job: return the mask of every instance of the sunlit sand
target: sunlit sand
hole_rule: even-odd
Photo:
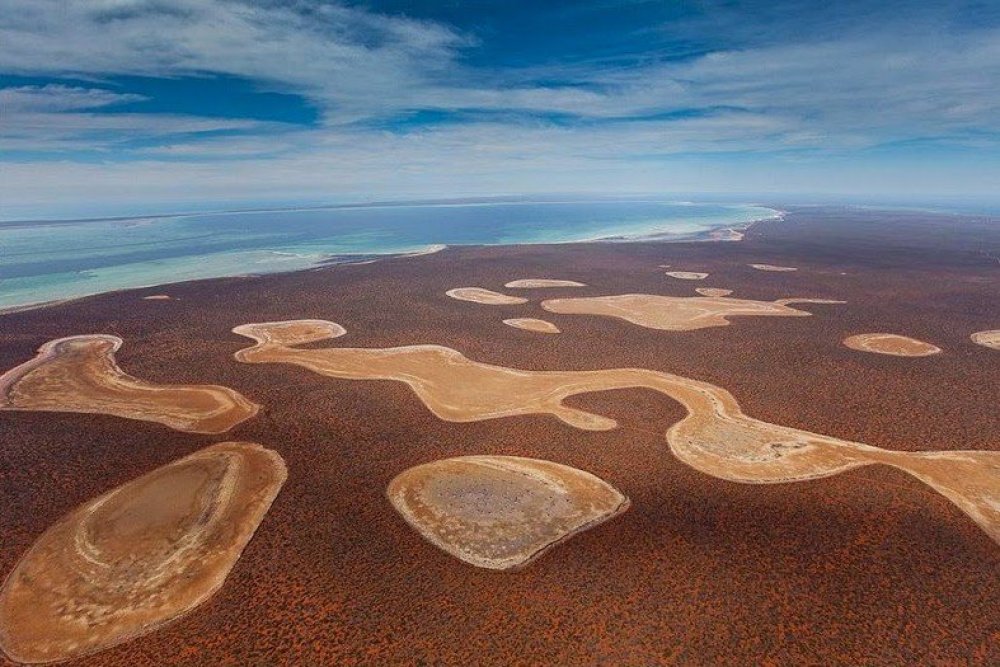
[[[666,272],[665,275],[675,278],[685,280],[702,280],[708,277],[709,273],[680,271],[673,271],[671,272]]]
[[[512,327],[539,333],[554,334],[562,333],[556,325],[544,320],[532,318],[512,318],[503,320],[503,323]]]
[[[410,468],[391,480],[386,494],[396,509],[412,527],[431,543],[460,560],[478,567],[501,570],[522,568],[553,546],[622,512],[628,507],[629,501],[621,492],[592,474],[550,461],[506,456],[467,456],[440,460]]]
[[[629,388],[649,388],[678,401],[688,414],[665,432],[672,453],[689,465],[714,477],[745,483],[771,483],[810,480],[873,464],[884,464],[904,470],[945,496],[977,523],[994,540],[1000,543],[1000,452],[976,451],[905,452],[893,451],[760,421],[744,414],[730,392],[711,384],[662,372],[636,368],[583,371],[529,371],[475,362],[453,349],[436,345],[418,345],[383,349],[351,348],[300,349],[292,346],[315,341],[320,329],[315,323],[306,327],[301,340],[296,340],[293,322],[246,324],[233,330],[258,342],[236,353],[237,360],[249,363],[291,363],[329,377],[358,380],[394,380],[406,383],[433,414],[446,421],[466,422],[518,415],[549,414],[573,427],[593,431],[614,429],[618,423],[613,419],[562,404],[567,397],[590,392]],[[331,339],[343,332],[342,326],[327,323]]]
[[[230,442],[210,446],[123,485],[77,508],[48,529],[21,559],[0,591],[0,646],[17,662],[40,663],[80,657],[144,635],[198,607],[220,588],[271,505],[287,477],[284,463],[278,454],[252,443]]]
[[[869,333],[851,336],[843,340],[844,345],[855,350],[896,356],[913,357],[922,357],[934,355],[943,351],[936,346],[926,342],[900,335],[885,333]]]
[[[570,280],[548,279],[520,279],[506,283],[504,287],[511,288],[527,289],[536,288],[585,287],[585,284]]]
[[[718,288],[695,288],[695,292],[703,296],[712,297],[724,297],[732,294],[734,290]]]
[[[640,294],[549,299],[542,302],[541,307],[550,312],[562,314],[603,316],[621,319],[636,325],[653,329],[673,331],[684,331],[730,325],[729,317],[767,316],[788,317],[809,317],[811,313],[789,307],[794,303],[838,304],[844,302],[819,299],[781,299],[771,302],[708,296],[696,297],[681,297]]]
[[[482,288],[474,287],[464,287],[448,290],[446,293],[449,297],[460,300],[489,305],[513,305],[527,303],[529,299],[521,297],[506,295]]]
[[[122,339],[108,335],[82,335],[53,340],[41,346],[35,358],[0,375],[0,410],[48,411],[107,414],[125,418],[156,422],[181,431],[204,433],[222,433],[256,414],[260,406],[250,401],[234,390],[216,385],[160,385],[132,377],[118,367],[114,355],[123,343]]]
[[[990,330],[973,333],[970,338],[975,343],[987,347],[1000,350],[1000,330]]]
[[[799,269],[796,267],[779,266],[767,264],[749,264],[749,266],[757,270],[771,272],[794,272]]]

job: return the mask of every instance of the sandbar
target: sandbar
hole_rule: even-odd
[[[704,287],[700,288],[695,288],[695,291],[702,296],[715,297],[724,297],[732,294],[734,290],[719,288],[713,288]]]
[[[513,318],[509,319],[504,319],[503,323],[512,327],[539,333],[553,334],[557,334],[561,333],[560,329],[554,324],[545,320],[533,318]]]
[[[66,337],[50,341],[41,346],[35,358],[0,375],[0,410],[47,411],[106,414],[132,419],[157,422],[180,431],[203,433],[222,433],[255,415],[261,407],[232,389],[216,385],[161,385],[135,378],[118,368],[114,355],[124,342],[116,336],[96,334]]]
[[[394,507],[417,532],[430,542],[456,558],[475,566],[495,570],[521,569],[555,545],[624,512],[629,507],[629,499],[608,483],[585,471],[548,461],[510,456],[465,456],[440,460],[410,468],[393,479],[387,487],[387,496]]]
[[[750,267],[760,271],[775,272],[794,272],[799,269],[796,267],[781,266],[766,264],[749,264]]]
[[[973,333],[970,337],[973,342],[979,345],[1000,350],[1000,329],[996,330],[990,330]]]
[[[666,272],[665,275],[678,279],[689,280],[702,280],[708,277],[709,273],[680,271],[673,271],[671,272]]]
[[[527,303],[528,299],[521,297],[507,295],[482,288],[476,287],[463,287],[447,290],[446,295],[455,299],[488,305],[513,305]]]
[[[505,287],[522,289],[541,288],[578,287],[584,287],[586,284],[570,280],[548,279],[519,279],[505,283]]]
[[[173,300],[172,296],[164,294],[157,294],[155,295],[151,295],[142,297],[143,300]]]
[[[895,356],[912,357],[922,357],[934,355],[943,351],[939,348],[929,343],[901,335],[886,333],[867,333],[850,336],[843,341],[844,345],[855,350]]]
[[[627,294],[595,297],[558,298],[543,301],[540,307],[550,312],[562,314],[603,316],[621,319],[636,325],[652,329],[672,331],[687,331],[732,324],[727,318],[753,316],[804,317],[812,316],[809,312],[789,307],[794,303],[840,304],[844,302],[819,299],[781,299],[772,302],[709,296],[683,297],[641,294]]]
[[[237,360],[249,363],[291,363],[332,378],[359,380],[393,380],[406,383],[431,412],[445,421],[468,422],[518,415],[550,414],[571,427],[594,431],[616,429],[615,419],[564,405],[564,399],[583,393],[628,388],[649,388],[677,401],[688,414],[668,429],[665,437],[675,457],[698,470],[716,477],[741,483],[775,483],[811,480],[874,464],[889,465],[913,475],[953,502],[995,541],[1000,544],[1000,452],[974,450],[925,452],[894,451],[769,423],[745,415],[734,397],[721,387],[681,376],[645,369],[633,368],[580,371],[532,371],[475,362],[454,349],[437,345],[417,345],[389,348],[344,348],[300,349],[291,337],[279,336],[286,344],[269,343],[271,326],[287,330],[288,323],[244,325],[233,330],[258,342],[236,353]],[[343,329],[329,322],[331,332]]]
[[[43,663],[81,657],[146,634],[189,612],[212,596],[221,586],[270,507],[288,475],[282,458],[275,452],[249,442],[227,442],[211,446],[156,469],[73,510],[42,534],[10,573],[0,593],[0,645],[10,658],[23,663]]]

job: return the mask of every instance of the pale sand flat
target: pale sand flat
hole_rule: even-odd
[[[156,295],[150,295],[141,298],[144,300],[173,300],[172,296],[164,294],[158,294]]]
[[[520,279],[506,283],[504,287],[522,289],[543,288],[580,287],[585,287],[586,284],[570,280],[548,279]]]
[[[552,547],[625,511],[629,505],[629,499],[608,483],[587,472],[549,461],[507,456],[465,456],[440,460],[410,468],[393,479],[387,487],[387,496],[394,507],[421,536],[450,555],[477,567],[498,570],[521,569]]]
[[[666,272],[665,275],[675,278],[685,280],[702,280],[708,277],[709,273],[679,271],[674,271],[672,272]]]
[[[934,355],[943,352],[937,346],[915,339],[895,334],[883,333],[865,333],[851,336],[843,340],[843,344],[849,348],[860,351],[896,356],[911,357],[924,357]]]
[[[710,239],[714,241],[741,241],[745,236],[745,231],[734,229],[723,229],[721,230],[713,230],[709,235]]]
[[[222,433],[256,414],[260,406],[230,388],[214,385],[161,385],[141,380],[127,374],[118,367],[114,355],[123,343],[122,339],[108,335],[82,335],[53,340],[43,345],[35,358],[0,375],[0,410],[45,411],[107,414],[126,418],[160,423],[176,430],[201,433]]]
[[[583,371],[531,371],[475,362],[453,349],[436,345],[418,345],[381,349],[355,348],[300,349],[294,345],[315,341],[316,325],[305,327],[310,334],[297,341],[289,334],[289,323],[262,323],[239,326],[234,331],[255,340],[257,344],[234,353],[236,360],[247,363],[290,363],[328,377],[349,380],[394,380],[405,383],[434,415],[449,422],[470,422],[517,415],[548,414],[573,427],[593,431],[616,429],[616,420],[563,404],[565,398],[590,392],[630,388],[648,388],[679,402],[688,414],[668,429],[665,437],[673,453],[685,463],[709,475],[742,483],[773,483],[812,480],[870,464],[890,465],[909,473],[941,493],[978,524],[995,541],[1000,543],[1000,452],[982,451],[905,452],[893,451],[761,421],[745,415],[730,392],[711,384],[662,372],[636,368]],[[327,323],[330,332],[343,331],[337,324]],[[271,334],[275,326],[285,332],[278,336]]]
[[[40,663],[79,658],[148,633],[188,613],[210,598],[221,586],[270,507],[288,475],[281,456],[254,443],[228,442],[213,445],[155,470],[90,501],[65,516],[40,536],[11,572],[0,592],[0,645],[10,658],[21,663]]]
[[[695,288],[695,291],[702,296],[713,297],[725,297],[732,294],[734,290],[718,288]]]
[[[973,333],[969,338],[976,344],[995,349],[1000,350],[1000,329],[996,330],[990,330]]]
[[[757,270],[771,272],[794,272],[799,269],[796,267],[779,266],[766,264],[749,264],[749,266]]]
[[[719,297],[681,297],[639,294],[593,297],[563,298],[545,300],[540,304],[543,309],[557,314],[590,315],[617,318],[642,327],[670,331],[687,331],[732,324],[727,318],[754,316],[809,317],[811,313],[793,308],[788,304],[801,303],[837,304],[844,302],[816,299],[782,299],[772,302]]]
[[[446,295],[455,299],[488,305],[513,305],[527,303],[529,299],[521,297],[506,295],[482,288],[476,287],[463,287],[461,288],[455,288],[447,291]]]
[[[561,333],[560,329],[555,325],[550,322],[544,320],[532,318],[513,318],[503,320],[503,323],[512,327],[539,333],[552,334],[557,334]]]

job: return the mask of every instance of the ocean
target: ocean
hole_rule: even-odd
[[[425,251],[441,245],[494,245],[636,240],[651,237],[681,239],[697,238],[717,229],[743,226],[752,221],[776,217],[778,211],[755,205],[706,204],[630,199],[583,201],[506,201],[345,206],[331,208],[198,214],[127,219],[30,222],[0,222],[0,310],[96,294],[116,290],[205,278],[272,273],[303,269],[334,261]]]

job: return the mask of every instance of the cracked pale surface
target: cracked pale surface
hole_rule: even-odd
[[[503,323],[512,327],[539,333],[554,334],[561,333],[560,329],[552,323],[545,320],[530,318],[512,318],[510,319],[504,319]]]
[[[789,307],[794,303],[839,304],[844,302],[819,299],[781,299],[771,302],[710,296],[682,297],[641,294],[548,299],[540,303],[543,309],[557,314],[592,315],[617,318],[645,328],[672,331],[684,331],[729,325],[729,317],[764,316],[793,317],[809,317],[811,313]]]
[[[537,288],[585,287],[584,283],[569,280],[551,279],[518,279],[505,284],[505,287],[510,288],[528,289]]]
[[[180,431],[203,433],[222,433],[256,414],[260,407],[230,388],[214,385],[160,385],[138,379],[123,372],[117,365],[114,355],[123,343],[122,339],[108,335],[80,335],[50,341],[41,346],[35,358],[0,375],[0,410],[49,411],[105,414],[139,420],[157,422]]]
[[[1000,329],[996,330],[990,330],[973,333],[970,337],[974,343],[987,347],[1000,350]]]
[[[526,298],[508,295],[477,287],[462,287],[452,289],[447,291],[446,295],[454,299],[489,305],[513,305],[527,303],[528,299]]]
[[[664,274],[674,278],[685,280],[702,280],[708,277],[709,273],[681,271],[671,271]]]
[[[940,353],[941,349],[929,343],[901,335],[886,333],[868,333],[851,336],[843,340],[843,344],[849,348],[856,350],[895,356],[912,357],[920,357],[929,356]]]
[[[629,501],[621,492],[594,475],[571,467],[543,460],[506,456],[466,456],[439,460],[410,468],[392,480],[387,489],[387,496],[395,508],[420,535],[452,556],[477,567],[499,570],[519,569],[536,559],[554,545],[603,522],[627,509]]]
[[[293,346],[344,334],[342,326],[314,321],[300,326],[294,322],[247,324],[233,330],[258,342],[236,353],[237,360],[248,363],[292,363],[329,377],[359,380],[394,380],[406,383],[432,413],[447,421],[466,422],[517,415],[549,414],[573,427],[585,430],[612,430],[618,423],[612,419],[562,404],[569,396],[612,389],[649,388],[678,401],[688,414],[665,432],[672,452],[685,463],[715,477],[743,483],[776,483],[817,479],[871,464],[884,464],[906,471],[944,495],[978,524],[994,540],[1000,543],[1000,452],[976,451],[909,452],[893,451],[769,423],[744,415],[735,398],[724,389],[704,382],[662,372],[635,368],[582,371],[529,371],[475,362],[453,349],[436,345],[418,345],[383,349],[349,348],[301,349]]]
[[[221,587],[285,481],[287,471],[280,455],[251,442],[230,442],[214,445],[161,467],[80,506],[47,530],[34,544],[9,575],[0,594],[0,646],[14,661],[29,663],[50,662],[80,657],[121,643],[150,632],[197,607]]]

